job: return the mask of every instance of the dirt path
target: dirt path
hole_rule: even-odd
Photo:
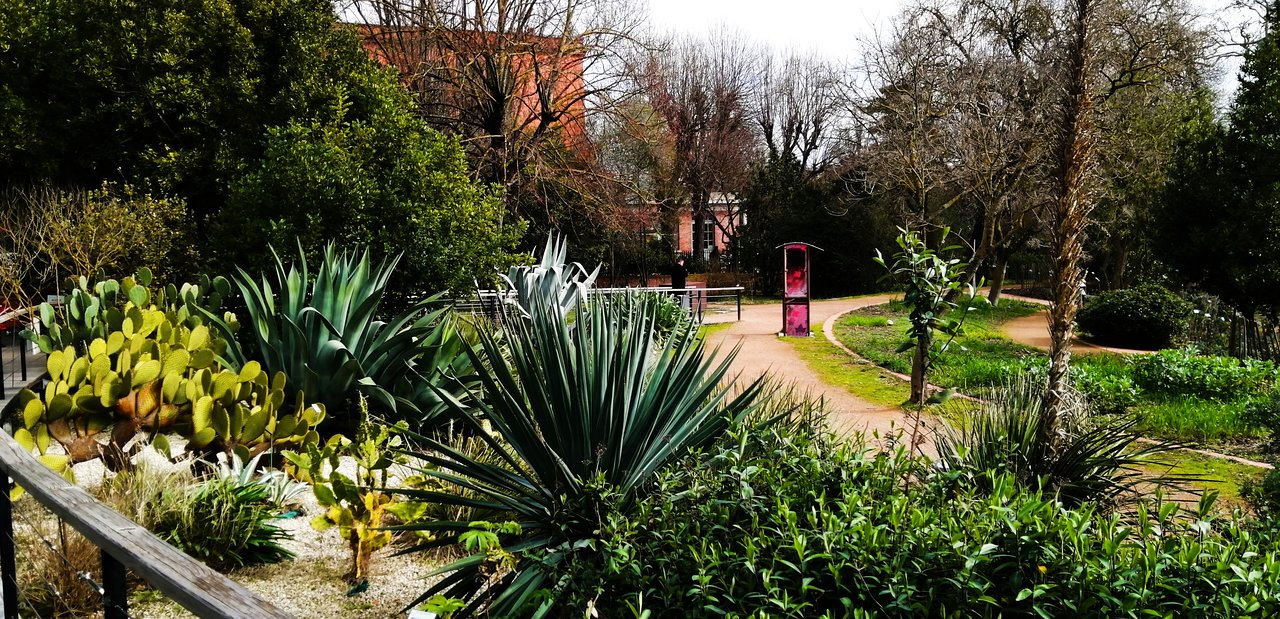
[[[1001,332],[1014,342],[1048,351],[1051,342],[1048,329],[1048,311],[1044,310],[1035,314],[1010,320],[1001,325]],[[1075,337],[1072,343],[1072,354],[1093,354],[1107,352],[1130,354],[1146,353],[1151,351],[1100,346]],[[1004,297],[1041,305],[1048,305],[1048,301],[1005,294]]]
[[[824,397],[831,412],[832,428],[844,431],[879,431],[882,435],[904,426],[905,419],[901,409],[874,404],[857,397],[843,389],[832,387],[821,381],[787,341],[777,335],[783,326],[781,304],[743,305],[741,321],[733,322],[733,315],[706,317],[706,323],[731,322],[730,328],[711,334],[707,343],[712,347],[719,345],[725,351],[741,346],[730,372],[739,372],[739,379],[753,380],[767,371],[785,381],[793,382],[800,390]],[[889,294],[870,297],[817,301],[811,305],[811,325],[820,326],[831,316],[855,309],[889,302]]]

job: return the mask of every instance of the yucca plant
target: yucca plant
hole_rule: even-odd
[[[1065,506],[1075,507],[1089,501],[1105,508],[1134,497],[1138,485],[1175,485],[1190,479],[1150,474],[1148,468],[1159,463],[1155,459],[1160,454],[1178,449],[1180,445],[1168,442],[1139,443],[1140,435],[1133,431],[1138,419],[1131,416],[1094,416],[1089,414],[1087,401],[1074,391],[1066,393],[1062,401],[1066,403],[1051,442],[1043,441],[1044,381],[1022,376],[997,392],[991,401],[970,413],[956,427],[944,427],[935,439],[939,457],[948,469],[968,472],[972,481],[982,489],[1000,474],[1009,474],[1023,486],[1055,493]]]
[[[355,416],[341,414],[358,393],[366,395],[379,412],[401,418],[420,427],[441,410],[441,401],[426,383],[444,383],[444,377],[466,374],[469,366],[460,335],[444,307],[436,305],[437,296],[423,300],[388,321],[379,320],[378,311],[398,257],[374,263],[368,252],[339,252],[330,244],[312,281],[304,258],[286,268],[276,252],[274,278],[262,277],[258,282],[241,268],[234,280],[246,303],[248,335],[256,346],[258,360],[270,372],[285,372],[290,388],[305,393],[309,401],[322,402],[338,425],[351,426]],[[226,352],[229,365],[237,368],[249,360],[242,347],[234,346]],[[206,315],[213,323],[220,324],[212,314]]]
[[[495,616],[551,610],[559,594],[556,573],[580,553],[592,553],[594,535],[606,510],[627,511],[646,491],[656,471],[691,451],[708,445],[755,409],[762,382],[758,381],[730,396],[722,382],[733,354],[714,362],[692,332],[660,342],[653,325],[657,319],[654,306],[641,304],[585,306],[579,301],[572,320],[566,320],[553,304],[535,304],[532,319],[512,321],[503,344],[487,333],[470,352],[481,385],[474,409],[441,389],[448,407],[488,444],[491,454],[484,462],[430,437],[412,437],[423,449],[411,452],[422,473],[464,490],[456,494],[437,490],[402,490],[416,500],[468,508],[488,521],[512,523],[501,536],[501,548],[471,544],[480,551],[438,570],[446,576],[414,604],[440,594],[467,601],[466,615],[483,610]],[[495,534],[483,523],[433,521],[403,527],[438,534],[436,541],[417,548],[456,544]]]

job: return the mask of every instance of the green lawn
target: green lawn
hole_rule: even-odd
[[[1126,409],[1139,415],[1138,431],[1151,436],[1205,444],[1236,453],[1250,453],[1266,432],[1245,422],[1243,412],[1251,398],[1226,401],[1144,392],[1134,381],[1132,356],[1106,353],[1072,356],[1073,381],[1101,408],[1115,412]],[[1014,377],[1029,372],[1045,373],[1047,358],[1045,352],[1013,342],[1000,333],[1001,323],[1044,310],[1043,306],[1005,299],[995,309],[984,303],[975,304],[965,318],[965,334],[952,342],[931,373],[929,382],[982,398]],[[903,374],[910,373],[910,352],[896,353],[907,331],[907,310],[901,303],[895,303],[859,310],[842,317],[835,325],[835,336],[851,350],[880,366]]]
[[[809,338],[787,338],[796,351],[825,384],[844,389],[870,402],[886,406],[900,406],[910,398],[909,384],[889,374],[877,366],[858,362],[826,340],[820,332]]]

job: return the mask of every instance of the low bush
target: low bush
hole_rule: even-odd
[[[1133,288],[1104,292],[1090,299],[1078,314],[1077,321],[1081,330],[1091,335],[1094,341],[1106,345],[1153,350],[1169,346],[1186,330],[1192,311],[1192,306],[1169,290],[1154,284],[1144,284]]]
[[[1139,435],[1132,431],[1138,422],[1132,417],[1095,417],[1087,399],[1075,392],[1069,393],[1055,432],[1046,432],[1042,424],[1045,382],[1033,376],[1024,376],[998,391],[992,400],[966,416],[962,425],[941,428],[936,441],[940,461],[948,470],[963,471],[979,491],[993,491],[997,482],[1007,476],[1028,488],[1038,488],[1057,495],[1058,500],[1069,506],[1078,506],[1090,501],[1104,508],[1120,501],[1132,501],[1136,496],[1135,487],[1165,484],[1165,480],[1145,474],[1141,469],[1157,454],[1168,451],[1172,447],[1164,444],[1137,447]]]
[[[922,460],[837,441],[827,435],[772,431],[739,433],[730,444],[659,476],[654,493],[640,501],[633,514],[602,513],[595,550],[575,555],[559,588],[573,595],[562,616],[578,616],[588,609],[602,617],[835,617],[1162,616],[1169,612],[1198,617],[1271,616],[1280,611],[1280,562],[1274,552],[1280,533],[1239,519],[1219,519],[1209,514],[1212,497],[1186,519],[1175,504],[1162,504],[1127,515],[1102,515],[1091,503],[1070,510],[1052,495],[1024,487],[1007,474],[990,473],[988,492],[974,492],[967,470],[940,472]]]
[[[1280,470],[1273,469],[1263,476],[1260,481],[1251,481],[1242,486],[1241,493],[1255,512],[1261,516],[1273,519],[1280,516]]]
[[[1245,422],[1254,427],[1262,429],[1268,432],[1271,438],[1271,443],[1269,447],[1273,450],[1280,448],[1280,390],[1274,390],[1265,397],[1250,402],[1245,406],[1242,417]]]
[[[293,557],[292,553],[280,544],[292,536],[271,522],[277,513],[268,502],[268,487],[261,484],[239,485],[235,478],[214,478],[186,491],[166,492],[156,504],[147,509],[146,518],[142,524],[176,548],[220,571],[251,565],[279,562]]]
[[[1154,354],[1138,356],[1134,361],[1134,379],[1143,389],[1158,394],[1194,397],[1224,401],[1241,399],[1262,393],[1276,381],[1276,366],[1272,362],[1249,359],[1200,355],[1192,348],[1162,350]]]

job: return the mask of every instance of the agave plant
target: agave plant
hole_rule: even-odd
[[[354,418],[341,415],[349,401],[361,392],[383,411],[421,425],[442,409],[440,399],[424,384],[444,381],[443,377],[466,374],[468,364],[461,337],[444,307],[436,307],[437,296],[422,301],[388,321],[378,320],[378,311],[398,256],[375,264],[368,253],[339,252],[331,245],[325,248],[322,263],[308,290],[309,274],[304,258],[287,268],[275,252],[275,278],[256,281],[241,268],[234,280],[246,303],[248,332],[258,352],[258,361],[271,372],[284,372],[292,389],[304,392],[309,400],[323,403],[339,423],[351,424]],[[226,354],[227,362],[235,368],[249,361],[242,347],[234,346]],[[212,324],[220,324],[216,316],[205,314]]]
[[[1042,438],[1044,382],[1033,377],[1022,377],[999,391],[991,401],[967,416],[964,423],[956,427],[944,427],[935,440],[941,462],[949,469],[968,472],[979,487],[985,486],[999,474],[1011,474],[1021,485],[1056,494],[1063,504],[1073,508],[1090,501],[1104,508],[1134,496],[1138,485],[1176,485],[1192,478],[1154,475],[1147,472],[1157,456],[1182,447],[1174,442],[1139,443],[1140,435],[1133,431],[1138,421],[1133,416],[1089,416],[1087,401],[1077,393],[1069,392],[1066,396],[1068,414],[1059,419],[1058,434],[1047,444]]]
[[[467,508],[485,519],[504,523],[500,551],[487,544],[468,543],[475,553],[438,570],[446,577],[420,597],[419,602],[438,594],[467,600],[466,614],[483,609],[495,616],[511,616],[537,605],[544,613],[555,604],[555,572],[579,553],[590,553],[601,510],[629,509],[658,470],[691,450],[707,446],[755,409],[762,384],[759,380],[731,395],[721,383],[733,354],[716,363],[690,331],[662,342],[654,333],[655,306],[643,304],[599,304],[586,309],[579,301],[573,321],[566,320],[552,304],[535,304],[531,320],[512,321],[503,347],[493,335],[482,335],[477,348],[469,348],[482,391],[473,408],[441,390],[448,407],[488,444],[491,455],[481,460],[430,437],[412,437],[423,449],[411,452],[423,474],[459,488],[457,494],[435,490],[401,490],[415,500]],[[431,522],[402,526],[437,533],[437,540],[420,548],[475,541],[477,535],[498,538],[490,522]],[[532,603],[535,591],[550,588],[551,596]]]
[[[504,279],[506,283],[515,294],[515,302],[526,317],[533,316],[539,304],[549,304],[563,315],[575,307],[578,302],[585,299],[588,290],[598,275],[600,267],[589,273],[580,263],[566,263],[567,243],[563,237],[553,237],[549,235],[539,264],[534,266],[517,265],[510,268]]]

